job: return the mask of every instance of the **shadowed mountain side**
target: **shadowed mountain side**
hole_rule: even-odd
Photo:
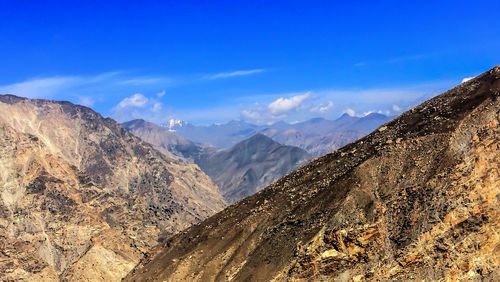
[[[305,151],[296,147],[282,145],[274,141],[270,138],[261,134],[257,134],[239,143],[227,150],[220,150],[204,156],[204,157],[197,161],[200,166],[215,182],[219,187],[226,201],[230,203],[237,201],[253,194],[269,184],[297,168],[301,165],[310,160],[311,156]]]

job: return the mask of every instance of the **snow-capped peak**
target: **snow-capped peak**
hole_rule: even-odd
[[[166,128],[170,131],[175,132],[177,128],[183,127],[184,126],[188,124],[187,122],[177,119],[171,119],[167,122],[160,125],[165,128]]]

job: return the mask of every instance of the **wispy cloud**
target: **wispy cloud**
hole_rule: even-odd
[[[79,97],[78,102],[78,104],[88,107],[89,107],[93,106],[95,102],[93,98],[86,96],[82,96],[84,97]]]
[[[118,81],[117,84],[126,85],[131,85],[138,86],[156,84],[163,84],[170,83],[172,80],[170,78],[164,77],[137,77],[139,78],[135,78]]]
[[[362,67],[370,65],[385,64],[392,64],[401,63],[405,62],[422,60],[432,56],[434,54],[413,54],[415,55],[402,56],[389,58],[385,59],[369,61],[361,61],[354,64],[355,67]]]
[[[211,80],[215,79],[219,79],[232,77],[241,76],[245,76],[264,72],[267,70],[263,69],[253,69],[251,70],[240,70],[229,72],[223,72],[204,76],[203,78]]]
[[[158,98],[162,98],[166,93],[166,92],[167,91],[163,90],[161,91],[156,94]]]
[[[53,94],[69,88],[82,83],[82,78],[75,76],[56,76],[58,77],[40,78],[32,79],[25,81],[8,85],[4,85],[0,86],[0,93],[11,94],[31,98],[51,98]]]
[[[318,104],[311,107],[310,110],[312,113],[323,114],[327,113],[328,112],[333,109],[334,105],[333,101],[328,101],[324,102],[321,102]]]
[[[106,102],[106,97],[118,96],[135,91],[157,92],[158,90],[169,86],[172,81],[170,77],[154,76],[134,76],[128,73],[117,71],[91,75],[39,77],[4,85],[0,85],[0,94],[11,94],[31,98],[61,99],[68,100],[87,106],[93,106],[97,100]],[[164,94],[164,91],[158,93],[158,99]]]

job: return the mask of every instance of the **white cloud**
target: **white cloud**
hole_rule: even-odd
[[[164,91],[163,89],[162,91],[157,93],[157,97],[159,98],[163,97],[166,93],[165,89]]]
[[[329,112],[332,108],[333,110],[334,103],[331,101],[327,101],[329,102],[323,103],[318,104],[320,105],[314,106],[309,110],[314,113],[323,114]]]
[[[354,116],[352,117],[356,116],[356,114],[355,110],[352,109],[352,108],[348,108],[342,113],[346,113],[350,116]]]
[[[121,122],[128,121],[134,119],[139,119],[139,118],[158,123],[162,123],[169,119],[170,115],[168,114],[169,110],[163,109],[163,104],[154,97],[148,97],[140,93],[137,93],[123,99],[111,110],[113,118]]]
[[[474,78],[475,77],[467,77],[462,79],[462,83],[464,83]]]
[[[272,114],[277,115],[282,114],[295,109],[301,105],[301,103],[311,95],[311,92],[307,92],[307,93],[300,95],[293,96],[289,98],[285,98],[281,97],[269,104],[268,107]]]
[[[398,113],[402,111],[402,108],[399,106],[395,104],[391,106],[393,107],[392,108],[393,112]]]
[[[93,106],[95,102],[91,97],[83,96],[84,97],[79,97],[78,104],[88,107],[89,107]]]
[[[251,122],[259,124],[271,124],[277,121],[287,118],[291,114],[295,112],[301,108],[303,103],[307,98],[311,96],[311,92],[307,92],[302,94],[288,94],[293,95],[288,98],[280,97],[266,105],[256,103],[252,106],[248,108],[241,111],[240,114],[242,119]]]
[[[156,102],[153,104],[152,111],[155,112],[160,112],[162,110],[162,106],[163,106],[161,102]]]
[[[378,114],[382,114],[388,116],[392,115],[391,114],[391,111],[389,110],[384,110],[386,111],[380,110],[377,111]]]
[[[267,71],[264,69],[253,69],[251,70],[240,70],[229,72],[225,72],[209,75],[203,77],[206,79],[211,79],[209,80],[218,79],[232,77],[239,76],[243,76],[260,73]]]
[[[137,93],[129,97],[124,98],[116,107],[121,109],[129,107],[143,107],[148,103],[149,99],[143,95],[139,93]]]

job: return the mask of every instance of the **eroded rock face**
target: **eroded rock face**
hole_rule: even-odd
[[[200,221],[223,208],[225,204],[216,186],[197,166],[174,161],[127,132],[111,119],[105,119],[90,109],[65,102],[56,102],[44,100],[31,100],[9,95],[0,95],[0,280],[70,280],[74,281],[103,279],[107,281],[117,281],[124,277],[158,241]]]
[[[195,280],[199,281],[336,280],[354,281],[417,280],[457,280],[476,279],[497,280],[500,275],[500,175],[500,66],[414,108],[362,139],[314,161],[269,186],[260,192],[229,207],[222,212],[168,240],[162,248],[157,248],[156,255],[146,259],[128,276],[127,280]]]

